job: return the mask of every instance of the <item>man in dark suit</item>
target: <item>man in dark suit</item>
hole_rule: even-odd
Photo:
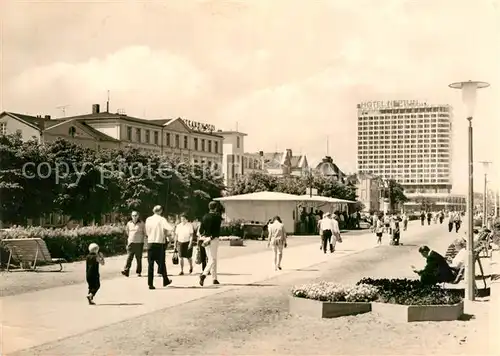
[[[432,285],[438,283],[449,282],[453,282],[455,279],[455,275],[453,271],[448,264],[446,260],[443,256],[436,252],[432,250],[427,246],[422,246],[419,248],[419,252],[426,260],[426,266],[421,270],[416,270],[414,266],[412,266],[414,272],[419,275],[422,283],[425,284]]]

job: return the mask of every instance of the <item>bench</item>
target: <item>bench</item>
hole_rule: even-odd
[[[487,284],[485,274],[484,276],[484,271],[481,260],[481,251],[482,253],[485,247],[481,245],[476,247],[474,251],[474,261],[478,263],[480,270],[485,289],[487,288]],[[455,280],[452,282],[448,282],[451,284],[457,284],[463,280],[465,275],[465,265],[463,265],[457,273]],[[475,279],[474,278],[474,287],[477,291],[477,287]],[[444,287],[445,283],[443,283]]]
[[[27,238],[25,239],[5,239],[1,241],[2,245],[9,251],[9,255],[7,265],[7,271],[9,271],[12,259],[20,263],[23,269],[23,265],[28,264],[29,268],[26,270],[36,271],[37,263],[59,264],[60,270],[54,270],[51,272],[61,272],[63,268],[62,263],[67,261],[61,258],[52,258],[50,253],[44,240],[40,238]]]

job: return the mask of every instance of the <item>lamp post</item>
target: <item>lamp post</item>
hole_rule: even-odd
[[[483,204],[483,215],[482,224],[483,226],[487,226],[488,219],[487,198],[487,183],[488,183],[487,179],[487,175],[489,166],[492,162],[488,161],[480,161],[482,162],[479,162],[483,164],[484,172],[484,183]]]
[[[466,205],[468,226],[467,233],[467,249],[468,255],[466,267],[467,267],[466,276],[467,276],[466,295],[468,300],[473,301],[475,300],[475,292],[474,288],[475,282],[475,265],[474,252],[473,231],[474,223],[473,219],[474,201],[473,170],[473,134],[472,121],[476,103],[477,93],[477,89],[485,88],[489,86],[489,84],[485,82],[473,81],[469,81],[465,82],[458,82],[450,84],[449,87],[455,89],[460,89],[462,93],[462,100],[465,106],[467,116],[466,117],[469,123],[468,128],[468,188],[467,203]]]

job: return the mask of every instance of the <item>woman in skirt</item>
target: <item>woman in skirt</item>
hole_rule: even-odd
[[[274,255],[274,266],[275,270],[281,270],[281,264],[283,253],[283,248],[287,248],[287,235],[283,224],[279,216],[276,216],[273,221],[268,227],[268,247],[272,246]]]

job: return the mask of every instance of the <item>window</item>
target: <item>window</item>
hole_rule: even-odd
[[[212,152],[212,141],[210,140],[208,140],[208,152]]]
[[[150,140],[150,130],[146,130],[145,133],[145,139],[146,143],[149,143],[147,144],[151,143]]]
[[[194,150],[198,150],[198,138],[194,138]]]
[[[159,135],[158,131],[154,131],[154,144],[157,145],[158,145],[159,141]]]
[[[7,125],[4,121],[4,123],[0,123],[0,135],[6,135],[7,133]]]
[[[188,149],[188,136],[184,136],[184,149]]]
[[[141,130],[142,129],[138,128],[136,130],[136,140],[137,142],[141,142]]]
[[[166,133],[166,146],[169,147],[171,146],[171,140],[170,133]]]
[[[177,133],[175,136],[175,147],[178,148],[180,147],[180,137]]]
[[[201,142],[201,150],[204,151],[205,151],[205,139],[202,139]]]
[[[218,153],[218,143],[216,140],[214,143],[214,152],[217,153]]]
[[[128,126],[127,127],[127,139],[128,141],[132,141],[132,128]]]
[[[237,137],[237,148],[240,148],[240,137]]]

